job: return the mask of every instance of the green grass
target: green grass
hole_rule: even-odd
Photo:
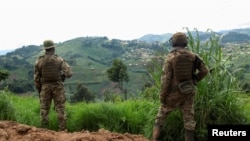
[[[243,104],[242,109],[244,113],[247,118],[247,119],[246,123],[249,124],[250,124],[250,109],[249,111],[250,107],[250,94],[240,94],[239,97],[244,103],[244,106]]]
[[[118,102],[110,103],[112,102],[86,103],[78,103],[74,104],[66,103],[67,123],[67,128],[69,132],[81,131],[82,130],[96,131],[101,128],[115,132],[124,133],[141,134],[148,138],[151,138],[154,119],[158,110],[159,102],[150,100],[140,99],[135,100],[129,100],[122,102]],[[0,120],[11,120],[16,121],[20,123],[38,127],[40,126],[39,103],[38,97],[34,96],[19,96],[9,92],[4,91],[0,91],[0,97],[1,101],[0,108]],[[169,138],[174,138],[181,141],[183,128],[183,124],[180,112],[176,109],[168,118],[166,124],[164,128],[168,134]],[[241,110],[247,117],[247,122],[250,123],[250,114],[248,109],[250,108],[250,96],[246,94],[239,94],[238,99],[244,103]],[[50,113],[50,125],[49,129],[57,131],[58,129],[58,123],[56,114],[52,105]],[[232,113],[228,113],[229,115]],[[226,117],[222,117],[225,119]]]
[[[127,100],[129,101],[110,103],[112,102],[86,103],[80,103],[74,104],[66,103],[67,123],[67,127],[69,131],[79,131],[83,130],[96,131],[101,128],[122,133],[127,132],[137,134],[143,134],[143,128],[147,122],[148,118],[147,111],[151,110],[149,106],[151,102],[142,100]],[[34,126],[39,127],[40,125],[40,113],[39,102],[38,97],[32,96],[18,96],[12,93],[7,93],[1,90],[0,97],[2,101],[0,107],[1,115],[6,115],[0,117],[1,120],[12,120],[16,121],[20,123]],[[57,117],[56,113],[53,108],[53,103],[50,112],[50,124],[49,128],[52,130],[58,130],[58,124]],[[11,110],[5,111],[6,107],[10,107],[7,109],[13,109]]]
[[[34,126],[39,126],[39,119],[40,121],[39,113],[40,111],[38,98],[36,98],[32,96],[16,96],[12,93],[8,92],[1,92],[0,94],[1,98],[5,98],[5,102],[8,102],[9,107],[12,109],[9,116],[11,116],[10,120],[14,120],[20,123],[27,124]]]

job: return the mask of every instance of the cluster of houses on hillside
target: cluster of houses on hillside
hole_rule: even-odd
[[[234,56],[232,57],[239,55],[250,54],[250,44],[248,43],[239,43],[241,44],[233,43],[229,43],[224,45],[225,47],[222,48],[223,53],[228,56]]]
[[[123,58],[124,62],[126,60],[132,60],[130,59],[134,60],[134,63],[127,64],[130,66],[145,65],[146,65],[146,62],[150,61],[153,56],[154,52],[155,51],[150,49],[144,48],[135,48],[137,49],[132,49],[128,51],[123,54]]]

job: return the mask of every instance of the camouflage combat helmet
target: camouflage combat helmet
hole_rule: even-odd
[[[45,40],[43,43],[44,48],[45,50],[48,49],[56,47],[55,46],[53,41],[51,40]]]
[[[171,37],[169,41],[171,45],[171,46],[176,47],[176,46],[185,47],[188,43],[188,37],[186,36],[187,35],[181,32],[178,32],[176,33]]]

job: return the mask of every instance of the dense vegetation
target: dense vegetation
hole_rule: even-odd
[[[200,42],[198,31],[195,39],[189,30],[188,32],[190,41],[189,44],[189,48],[195,52],[199,53],[212,71],[209,76],[205,78],[202,82],[198,83],[197,90],[195,105],[196,116],[195,117],[197,122],[196,133],[196,138],[200,141],[207,140],[206,128],[208,124],[247,124],[247,115],[243,109],[244,104],[244,100],[239,98],[243,92],[239,86],[239,82],[237,78],[237,72],[231,72],[228,67],[232,58],[224,54],[223,54],[221,45],[220,44],[220,36],[211,31],[210,38],[205,42]],[[182,117],[180,111],[177,110],[169,116],[166,123],[164,127],[167,133],[163,140],[182,140],[183,136],[180,136],[180,131],[183,132],[184,131],[183,126]],[[159,89],[160,83],[156,81],[156,85],[144,91],[144,96],[153,98],[158,99]],[[153,71],[154,80],[160,80],[160,71],[159,69],[161,65],[156,65],[158,69],[154,70]],[[153,96],[152,94],[157,94]]]
[[[157,35],[146,35],[136,40],[125,41],[116,39],[109,40],[107,37],[81,37],[69,40],[61,43],[57,43],[56,53],[64,58],[72,67],[74,74],[72,78],[65,81],[67,97],[70,98],[79,91],[77,86],[80,84],[87,88],[89,92],[93,94],[97,100],[103,99],[104,92],[105,94],[119,91],[113,87],[114,85],[107,76],[106,70],[112,66],[112,61],[115,59],[119,59],[127,66],[128,76],[130,78],[134,78],[124,85],[130,88],[126,90],[129,97],[137,95],[138,91],[142,91],[146,87],[151,85],[154,83],[146,67],[149,63],[149,60],[160,54],[165,52],[165,50],[170,49],[170,47],[167,41],[171,35],[169,32],[169,34]],[[8,86],[11,91],[17,94],[36,93],[33,82],[33,65],[38,56],[44,53],[43,46],[30,45],[28,46],[24,46],[4,55],[0,56],[0,69],[7,70],[9,74],[8,80],[0,82],[0,89]],[[250,35],[249,28],[245,29],[237,29],[230,31],[223,31],[216,34],[221,37],[220,42],[224,53],[229,54],[234,54],[238,56],[233,58],[235,62],[239,62],[243,59],[247,59],[247,54],[250,45],[248,40]],[[235,65],[235,68],[244,68],[244,72],[238,75],[242,81],[242,88],[249,92],[249,74],[248,76],[249,69],[245,61],[240,63],[242,65],[240,66]],[[209,32],[199,32],[199,40],[202,42],[209,40],[210,34]],[[241,53],[245,53],[246,58],[240,58],[238,54]],[[195,31],[191,31],[193,37],[197,39]],[[236,47],[240,49],[232,51],[232,48],[236,48]]]
[[[235,58],[230,55],[226,54],[220,44],[220,36],[212,31],[207,31],[210,35],[208,40],[204,41],[200,40],[199,32],[195,31],[195,35],[187,29],[190,41],[189,48],[201,55],[208,66],[213,69],[212,73],[198,84],[195,105],[195,118],[197,122],[196,137],[199,141],[206,141],[207,137],[207,124],[249,124],[250,120],[249,113],[250,104],[248,95],[241,89],[238,77],[238,71],[233,71],[231,63]],[[160,79],[162,60],[164,53],[169,53],[166,47],[157,57],[153,58],[151,62],[147,64],[147,71],[152,79],[152,83],[137,93],[137,96],[132,96],[126,101],[116,93],[112,92],[110,96],[108,93],[105,101],[88,102],[84,101],[80,101],[72,103],[68,102],[66,106],[68,120],[67,127],[69,131],[79,131],[83,129],[93,131],[102,128],[122,133],[127,132],[135,134],[142,134],[151,139],[152,130],[155,117],[160,103],[158,97],[160,86]],[[35,95],[27,96],[17,96],[6,88],[0,91],[0,116],[0,120],[13,120],[30,125],[39,126],[39,103],[38,99]],[[183,140],[183,125],[181,111],[177,110],[170,114],[164,127],[166,134],[163,139],[167,141],[173,140],[178,141]],[[50,117],[50,129],[57,130],[57,120],[55,112],[52,106]],[[92,95],[86,89],[83,84],[79,83],[77,94],[81,94],[81,91],[85,91]],[[94,58],[102,62],[103,59]],[[95,43],[89,42],[88,45],[92,45]],[[78,59],[74,63],[79,64]],[[107,40],[103,38],[98,40]],[[93,63],[88,65],[92,67]],[[114,94],[119,97],[113,97]],[[73,43],[69,41],[67,44]],[[78,54],[83,57],[84,55]]]

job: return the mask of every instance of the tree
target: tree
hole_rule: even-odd
[[[82,101],[89,102],[94,101],[95,97],[95,95],[88,90],[83,84],[78,84],[77,88],[77,92],[73,95],[71,97],[71,101],[72,103],[79,102],[84,102]]]
[[[34,91],[34,87],[32,81],[20,79],[14,79],[13,82],[12,82],[8,85],[8,89],[13,92],[18,94],[22,94],[27,92],[30,91]]]
[[[124,88],[124,82],[128,83],[127,82],[129,81],[128,72],[127,74],[127,69],[126,65],[122,63],[122,61],[118,59],[114,59],[112,63],[112,67],[107,70],[107,74],[109,79],[114,82],[115,82],[119,83],[117,84],[118,88],[122,91],[122,94],[123,92],[125,96],[125,100],[127,99],[127,95],[126,88]]]
[[[5,70],[0,70],[0,82],[3,80],[7,79],[9,75],[9,72]]]

